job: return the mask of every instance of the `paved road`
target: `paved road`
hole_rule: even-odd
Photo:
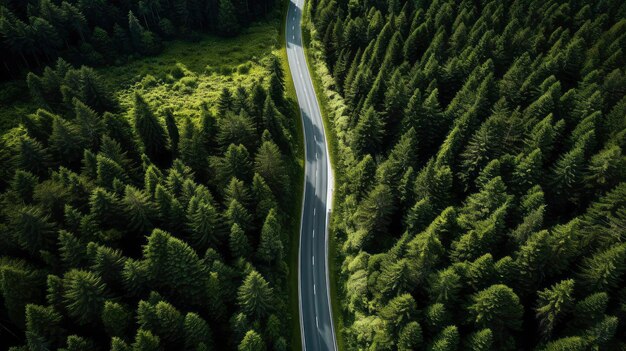
[[[286,23],[287,55],[301,112],[304,133],[305,153],[305,175],[299,255],[299,301],[301,336],[304,351],[337,350],[330,303],[329,286],[329,277],[327,268],[328,256],[328,223],[332,194],[332,176],[322,118],[306,62],[302,45],[301,20],[304,0],[290,0]]]

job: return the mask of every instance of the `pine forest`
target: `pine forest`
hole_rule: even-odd
[[[319,51],[321,85],[327,90],[329,114],[337,140],[336,161],[340,176],[333,225],[336,247],[338,288],[346,350],[622,350],[626,348],[626,82],[626,4],[621,1],[506,1],[438,0],[432,1],[374,0],[319,0],[308,2],[309,32]]]
[[[626,350],[626,2],[611,0],[0,0],[0,350],[19,351],[240,351],[327,350],[476,351],[499,350],[576,351]],[[319,172],[318,149],[329,159],[328,175]],[[307,223],[320,223],[321,234],[311,233]],[[306,189],[316,196],[311,206]]]

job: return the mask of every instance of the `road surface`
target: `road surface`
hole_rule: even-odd
[[[299,311],[302,346],[304,351],[337,350],[329,291],[329,275],[327,267],[328,257],[328,220],[332,196],[332,177],[324,128],[319,107],[304,54],[302,43],[301,21],[304,0],[290,0],[285,29],[288,59],[302,118],[305,148],[305,175],[300,237],[298,272]]]

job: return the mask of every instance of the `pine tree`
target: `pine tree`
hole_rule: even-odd
[[[231,253],[233,257],[237,257],[248,258],[251,251],[251,248],[247,237],[243,231],[236,222],[231,228],[229,240],[229,246]]]
[[[160,350],[160,338],[152,333],[153,332],[141,329],[138,329],[136,334],[134,343],[132,345],[132,351],[156,351]]]
[[[252,183],[252,195],[254,199],[254,203],[256,204],[256,210],[255,212],[257,221],[263,221],[271,210],[278,207],[277,201],[274,195],[262,176],[255,172]]]
[[[269,315],[272,309],[273,291],[265,279],[256,271],[251,271],[238,289],[237,297],[237,301],[243,312],[249,317],[253,319],[258,319]]]
[[[255,150],[257,143],[257,135],[250,117],[246,115],[245,110],[238,114],[229,111],[218,120],[217,130],[217,142],[222,148],[223,151],[232,144],[237,145],[241,144],[250,150]]]
[[[238,19],[236,13],[235,6],[231,0],[219,0],[217,28],[224,35],[229,36],[233,36],[239,33],[240,27]]]
[[[209,203],[201,203],[193,213],[188,214],[190,223],[191,233],[191,242],[199,251],[206,250],[209,246],[213,246],[218,244],[223,233],[220,221],[220,216],[216,209]]]
[[[97,149],[101,140],[101,136],[105,129],[105,126],[103,122],[96,112],[77,99],[73,99],[75,118],[75,122],[77,126],[77,130],[81,137],[82,141],[81,145],[87,146],[92,149]]]
[[[400,333],[398,341],[398,350],[407,351],[417,349],[420,347],[423,342],[422,330],[420,326],[417,322],[413,321],[408,323],[402,330]]]
[[[350,145],[353,151],[359,156],[363,156],[366,154],[370,154],[374,155],[381,150],[382,145],[381,144],[384,133],[384,125],[376,111],[370,107],[360,118],[357,125],[352,132]]]
[[[76,126],[69,122],[57,116],[52,123],[52,132],[49,140],[50,150],[58,162],[70,166],[75,165],[82,157],[83,148],[87,145],[81,137]]]
[[[571,279],[560,282],[545,290],[538,292],[538,302],[536,310],[537,316],[540,321],[540,326],[542,334],[547,337],[551,334],[555,326],[563,317],[573,305],[574,299],[573,300],[574,280]]]
[[[223,88],[218,99],[217,104],[217,110],[219,116],[225,116],[227,111],[238,113],[240,111],[235,111],[233,107],[233,100],[231,91],[227,88]]]
[[[200,348],[203,344],[205,348],[209,349],[212,344],[212,336],[210,328],[206,321],[197,314],[189,311],[184,318],[183,331],[185,342],[185,347],[188,349],[192,349],[196,347]]]
[[[145,259],[148,276],[161,291],[177,301],[184,301],[185,305],[197,306],[206,302],[206,295],[209,290],[209,278],[201,261],[194,250],[182,241],[159,229],[155,229],[148,238],[148,244],[144,247],[143,254]],[[210,306],[215,308],[218,306]]]
[[[373,234],[384,232],[390,223],[395,206],[393,196],[388,186],[386,185],[380,184],[373,189],[361,203],[358,208],[356,215],[359,227]]]
[[[265,141],[259,148],[255,157],[255,170],[265,181],[275,195],[280,198],[282,196],[288,193],[289,187],[288,180],[280,151],[276,145],[270,141]]]
[[[165,130],[144,99],[140,94],[135,94],[134,100],[133,115],[134,128],[143,146],[144,151],[152,161],[161,166],[167,165],[169,161],[169,153],[166,134]]]
[[[268,214],[262,227],[260,241],[257,253],[260,260],[271,266],[282,262],[284,257],[284,246],[281,240],[282,235],[281,231],[281,227],[277,217],[276,211],[273,208]]]
[[[154,205],[150,200],[148,195],[143,191],[129,185],[124,188],[124,195],[122,202],[123,210],[128,221],[126,225],[128,229],[140,233],[147,233],[154,227],[153,222],[156,213],[156,209]]]
[[[41,208],[33,206],[24,206],[16,210],[11,220],[11,226],[15,240],[23,249],[33,254],[37,253],[41,250],[47,250],[51,248],[54,242],[55,237],[54,233],[55,225],[51,220],[49,216],[43,212]]]
[[[29,172],[21,170],[16,170],[16,171],[11,182],[11,188],[18,196],[23,202],[28,203],[32,203],[34,189],[38,182],[38,178],[36,176]]]
[[[414,320],[417,312],[417,305],[411,294],[403,294],[394,298],[385,306],[381,309],[380,314],[381,318],[387,322],[388,326],[391,330],[393,335],[397,335],[410,321]]]
[[[493,346],[493,334],[491,330],[487,328],[485,328],[470,335],[466,342],[466,346],[467,350],[474,351],[484,351],[491,350]]]
[[[27,343],[32,344],[29,341],[37,337],[49,346],[56,344],[63,338],[66,332],[61,326],[62,316],[50,306],[46,307],[34,304],[27,304],[23,313],[25,313],[26,325]]]
[[[266,346],[262,338],[257,332],[253,330],[249,330],[244,337],[240,343],[238,347],[238,351],[266,351]]]
[[[173,155],[176,156],[179,152],[179,146],[180,137],[178,127],[175,120],[174,116],[171,110],[167,109],[165,115],[165,122],[170,142],[170,147]]]
[[[146,301],[140,301],[137,310],[137,317],[138,323],[141,329],[150,331],[154,334],[159,337],[161,343],[165,348],[169,345],[178,345],[182,338],[182,331],[184,320],[183,315],[172,305],[165,301],[152,302]]]
[[[27,137],[25,137],[19,140],[15,160],[18,167],[27,171],[31,172],[36,175],[44,175],[46,174],[51,163],[51,158],[46,149],[37,141]]]
[[[65,305],[70,316],[76,320],[79,324],[86,325],[95,323],[100,317],[104,303],[108,297],[108,289],[105,283],[95,274],[91,272],[79,270],[69,270],[63,277],[64,292],[63,296]]]
[[[30,267],[22,265],[18,264],[3,264],[0,268],[0,291],[2,295],[5,308],[10,321],[21,328],[23,328],[25,322],[24,311],[27,304],[41,302],[42,298],[42,289],[45,282],[45,276]],[[28,315],[26,321],[28,324]]]
[[[447,327],[438,334],[434,339],[432,345],[428,349],[431,351],[452,351],[457,349],[460,342],[460,338],[457,326],[452,325]]]
[[[432,281],[429,287],[429,294],[432,300],[438,303],[442,303],[448,305],[458,302],[459,294],[461,287],[462,287],[461,278],[452,267],[438,272]]]
[[[113,337],[124,337],[127,333],[132,321],[132,315],[126,306],[119,303],[108,300],[104,304],[102,312],[102,322],[108,334]]]
[[[490,328],[494,333],[494,337],[495,345],[502,345],[506,338],[508,332],[519,330],[521,327],[521,321],[523,310],[518,297],[511,288],[501,285],[494,285],[472,296],[472,305],[468,308],[475,325]]]
[[[626,270],[626,244],[620,244],[595,253],[584,260],[582,264],[582,269],[579,278],[583,287],[589,291],[601,291],[605,289],[611,289],[616,288],[619,284],[620,278]]]
[[[73,235],[67,231],[61,230],[59,232],[59,236],[58,240],[59,244],[59,250],[62,261],[67,268],[80,268],[86,263],[87,257],[86,246],[82,243]]]

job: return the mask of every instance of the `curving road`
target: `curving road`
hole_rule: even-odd
[[[327,143],[320,111],[305,57],[302,42],[301,22],[304,0],[290,0],[285,29],[288,59],[302,118],[305,148],[305,175],[298,266],[298,285],[301,338],[303,351],[337,350],[329,291],[329,274],[327,269],[328,255],[328,220],[331,206],[333,178],[328,155]]]

